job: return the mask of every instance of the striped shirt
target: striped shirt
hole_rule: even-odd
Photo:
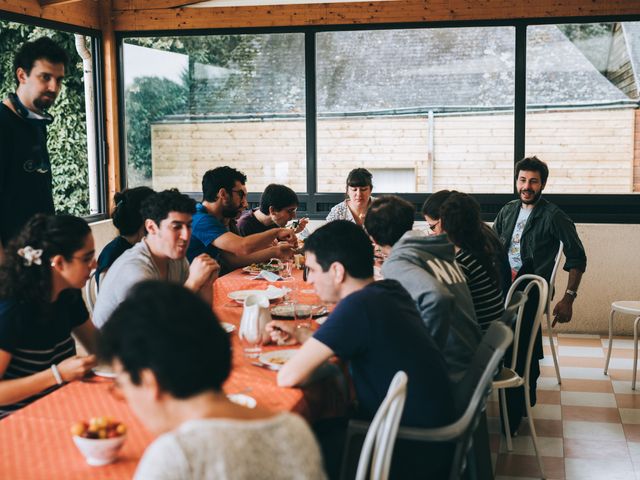
[[[462,249],[456,254],[456,261],[461,268],[467,280],[467,282],[473,301],[478,323],[483,332],[487,330],[492,321],[499,319],[504,312],[504,301],[502,293],[498,285],[492,279],[482,264],[470,253]]]
[[[2,380],[9,380],[26,377],[50,368],[52,364],[57,364],[76,354],[75,343],[71,336],[71,330],[88,320],[89,316],[79,290],[65,290],[51,306],[50,314],[47,319],[41,318],[34,306],[14,300],[0,300],[0,348],[12,355],[11,359],[2,376]],[[0,405],[0,419],[10,413],[27,405],[58,388],[54,386],[11,405]]]

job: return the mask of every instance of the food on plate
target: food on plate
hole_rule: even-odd
[[[288,358],[286,357],[282,357],[274,356],[269,358],[269,363],[277,365],[283,365],[287,362]]]
[[[71,426],[71,435],[91,439],[99,439],[114,438],[122,436],[127,432],[126,426],[122,423],[114,420],[108,417],[102,416],[104,417],[94,417],[89,420],[89,422],[77,422]]]
[[[274,272],[278,272],[284,269],[283,263],[278,259],[272,259],[266,263],[253,263],[242,270],[249,273],[258,273],[263,270]]]

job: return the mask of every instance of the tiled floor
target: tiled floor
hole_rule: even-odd
[[[578,335],[560,334],[558,338],[562,384],[557,384],[548,338],[544,339],[545,359],[541,361],[541,377],[538,384],[538,401],[533,415],[547,479],[588,480],[640,479],[640,381],[636,392],[631,389],[633,342],[628,338],[615,338],[608,376],[603,373],[607,351],[608,339],[595,335]],[[488,407],[492,449],[497,480],[509,479],[540,478],[529,429],[524,420],[517,437],[513,439],[513,452],[507,453],[505,439],[499,434],[498,405],[495,394]]]

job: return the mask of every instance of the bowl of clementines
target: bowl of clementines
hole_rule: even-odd
[[[94,466],[100,466],[109,464],[116,460],[118,453],[126,438],[127,429],[125,425],[108,417],[93,417],[87,422],[77,422],[71,428],[74,442],[85,458],[88,464]]]

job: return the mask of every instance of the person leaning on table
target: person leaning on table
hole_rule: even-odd
[[[310,235],[305,244],[308,279],[323,302],[338,302],[334,310],[315,333],[306,328],[296,328],[286,321],[274,321],[266,325],[272,339],[280,343],[302,343],[302,347],[279,371],[277,381],[280,386],[289,387],[306,383],[318,367],[334,355],[350,363],[350,371],[358,402],[357,416],[371,420],[384,398],[391,380],[399,369],[408,374],[408,391],[401,421],[401,425],[421,427],[438,427],[453,421],[453,398],[444,358],[425,326],[409,293],[395,280],[373,281],[373,245],[364,230],[351,222],[339,220],[325,225]],[[437,478],[448,469],[449,446],[402,445],[393,456],[392,477],[405,479],[418,478]],[[329,471],[335,475],[336,456],[340,458],[346,425],[336,422],[332,433],[324,429],[321,438]]]
[[[4,261],[0,266],[0,379],[0,418],[49,393],[63,383],[81,378],[95,365],[95,357],[91,355],[84,357],[77,356],[72,332],[89,352],[94,352],[97,332],[91,321],[80,292],[95,265],[93,236],[87,223],[82,219],[68,215],[52,216],[38,214],[27,223],[20,234],[8,244]]]
[[[178,285],[159,281],[146,281],[135,286],[128,297],[118,306],[102,329],[99,354],[102,361],[112,364],[117,376],[115,381],[133,411],[148,429],[159,436],[145,451],[135,475],[138,480],[213,479],[219,480],[288,479],[321,480],[325,478],[319,449],[307,424],[298,416],[287,412],[274,413],[259,407],[251,409],[230,402],[221,389],[231,370],[231,349],[229,336],[223,329],[208,305],[192,292]]]

